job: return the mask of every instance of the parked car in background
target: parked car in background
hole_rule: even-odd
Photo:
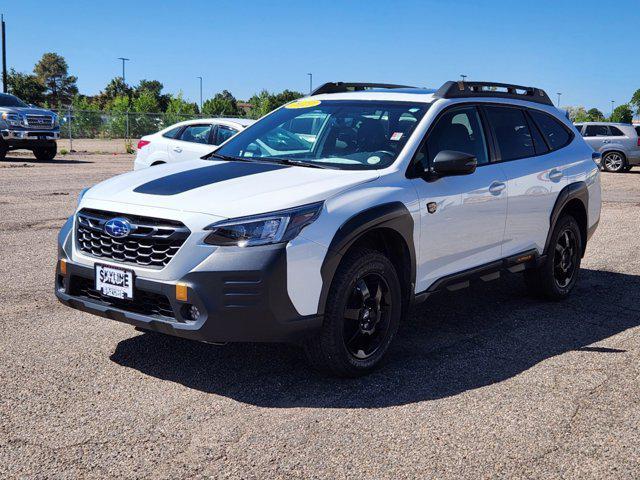
[[[575,125],[585,140],[594,150],[602,154],[601,167],[608,172],[622,172],[630,170],[633,166],[640,165],[640,138],[636,127],[630,124],[601,122],[589,122],[585,123],[579,123]]]
[[[142,137],[137,144],[137,154],[134,164],[134,170],[162,164],[197,159],[213,150],[212,147],[219,145],[253,123],[254,120],[238,118],[218,118],[214,119],[199,119],[186,121],[175,124],[154,134]]]
[[[24,149],[32,151],[38,160],[52,160],[58,151],[56,141],[59,137],[59,124],[58,117],[54,112],[27,104],[14,95],[0,94],[0,159],[3,159],[10,150]]]

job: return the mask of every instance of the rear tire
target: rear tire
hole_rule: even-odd
[[[55,143],[44,147],[40,147],[33,150],[33,152],[37,160],[42,161],[50,161],[54,159],[57,153],[57,146]]]
[[[525,282],[532,293],[550,300],[562,300],[568,297],[576,283],[580,267],[583,246],[583,242],[578,224],[574,217],[568,214],[562,216],[557,222],[554,228],[545,261],[539,268],[524,271]]]
[[[619,173],[625,171],[626,163],[626,158],[622,153],[613,151],[615,152],[608,152],[603,156],[602,161],[602,165],[605,171],[613,173]]]
[[[0,160],[4,160],[9,149],[8,148],[8,147],[4,141],[1,141],[0,144]]]
[[[402,312],[402,298],[400,281],[393,265],[387,257],[375,250],[363,249],[351,253],[345,257],[336,272],[331,285],[326,305],[324,322],[320,333],[303,344],[306,357],[312,367],[323,372],[342,377],[354,377],[367,374],[379,365],[387,351],[398,328]]]

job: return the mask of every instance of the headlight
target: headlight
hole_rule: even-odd
[[[204,229],[212,232],[205,238],[205,243],[218,246],[253,246],[286,242],[298,235],[301,230],[317,219],[323,206],[323,202],[312,204],[276,212],[254,216],[222,221],[211,225]]]
[[[80,192],[78,196],[77,205],[79,206],[82,199],[85,194],[89,189],[91,187],[86,187],[88,188],[83,188]]]
[[[22,126],[24,122],[24,116],[19,114],[13,113],[8,113],[6,112],[2,114],[2,119],[6,121],[10,126]]]

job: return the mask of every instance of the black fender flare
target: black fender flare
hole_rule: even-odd
[[[587,184],[583,181],[577,181],[566,186],[560,191],[553,208],[550,217],[550,224],[543,252],[543,256],[547,254],[553,231],[563,209],[572,200],[577,199],[582,202],[588,219],[589,194]],[[586,247],[587,238],[585,238],[583,244],[583,248]],[[584,228],[588,231],[588,221]]]
[[[375,229],[384,228],[392,230],[401,235],[407,246],[409,254],[410,270],[409,274],[410,284],[409,290],[412,298],[416,279],[416,261],[415,246],[413,236],[414,223],[412,215],[402,202],[397,201],[382,204],[371,207],[352,216],[343,223],[337,230],[331,242],[326,256],[321,267],[321,274],[323,283],[319,301],[318,312],[324,314],[326,302],[335,273],[343,257],[354,243],[367,233]]]

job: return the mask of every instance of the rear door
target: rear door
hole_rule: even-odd
[[[611,133],[607,125],[586,125],[583,131],[583,135],[584,139],[595,151],[600,152],[604,151],[611,142]]]
[[[575,134],[554,117],[542,111],[511,106],[486,106],[485,110],[496,140],[502,166],[507,177],[508,193],[508,209],[503,250],[503,256],[515,255],[534,248],[542,252],[549,228],[551,212],[559,193],[567,183],[567,175],[568,161],[562,149],[569,144]]]
[[[415,161],[429,165],[440,151],[451,150],[475,155],[479,165],[474,173],[460,176],[448,176],[432,179],[417,178],[413,180],[421,201],[421,234],[419,258],[417,273],[417,291],[426,290],[433,282],[446,276],[488,263],[501,258],[507,207],[506,177],[500,165],[491,162],[491,154],[482,119],[476,105],[453,107],[443,112],[429,131],[423,144],[417,152]]]
[[[174,162],[198,159],[213,150],[213,146],[211,143],[212,125],[207,123],[187,125],[176,138],[168,141],[168,152],[170,161]]]

